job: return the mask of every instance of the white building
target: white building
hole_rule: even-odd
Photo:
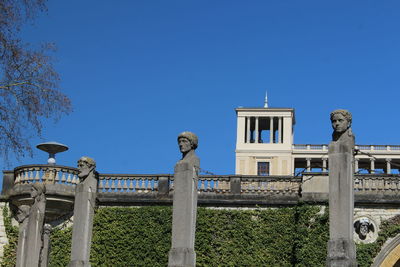
[[[293,108],[236,108],[237,122],[236,161],[236,168],[235,173],[245,175],[295,175],[301,172],[326,172],[328,168],[328,144],[294,144],[294,136],[295,112]],[[400,166],[400,145],[356,145],[355,168],[356,173],[397,173]]]

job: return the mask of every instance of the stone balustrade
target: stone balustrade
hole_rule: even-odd
[[[400,145],[356,145],[355,148],[365,152],[380,151],[400,151]],[[327,151],[329,145],[325,144],[293,144],[293,150],[297,151],[298,150],[310,150],[323,151]]]
[[[199,196],[199,201],[204,203],[230,205],[240,204],[245,200],[252,204],[267,204],[272,200],[280,204],[286,203],[289,199],[290,203],[295,203],[296,199],[308,201],[316,200],[323,201],[327,198],[328,188],[328,172],[321,173],[304,173],[303,177],[283,176],[260,176],[238,175],[199,175],[197,187]],[[99,174],[98,189],[100,202],[104,201],[107,205],[120,202],[140,204],[144,201],[151,203],[171,203],[174,186],[174,177],[170,174]],[[55,196],[59,194],[64,197],[68,196],[73,202],[74,189],[79,180],[77,175],[78,169],[64,166],[38,165],[24,165],[16,168],[12,171],[3,171],[3,190],[2,194],[6,199],[10,192],[13,198],[20,196],[25,199],[31,183],[46,183],[50,193]],[[356,198],[360,196],[366,203],[372,196],[373,202],[382,201],[378,199],[385,199],[391,203],[400,202],[395,196],[400,195],[400,174],[356,174],[355,178],[354,187]]]
[[[142,193],[154,192],[158,191],[158,184],[160,175],[136,175],[128,174],[124,175],[114,174],[100,174],[99,177],[98,192],[119,192]]]
[[[398,175],[356,175],[354,181],[354,190],[358,193],[368,193],[389,194],[400,194],[400,176]]]
[[[40,183],[53,184],[64,184],[74,186],[79,183],[79,179],[77,175],[78,172],[77,169],[65,166],[38,165],[26,165],[15,168],[14,173],[14,184],[19,185],[38,182]]]

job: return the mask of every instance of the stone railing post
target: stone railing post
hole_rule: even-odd
[[[10,190],[14,185],[14,171],[10,171],[6,170],[8,171],[3,171],[3,182],[1,195],[6,195],[9,189]]]
[[[158,195],[163,197],[168,196],[169,192],[169,177],[159,177],[158,180]]]
[[[71,267],[89,267],[90,265],[89,258],[90,260],[90,253],[93,223],[94,211],[96,200],[98,181],[98,175],[95,170],[96,164],[94,160],[88,157],[83,157],[78,161],[79,175],[80,182],[76,187],[75,195],[73,227],[72,237],[71,260],[68,266]]]
[[[240,177],[232,176],[230,178],[230,190],[231,194],[240,194],[241,192],[241,179]]]

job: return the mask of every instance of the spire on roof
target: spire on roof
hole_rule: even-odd
[[[266,91],[264,103],[264,108],[268,108],[268,100],[267,91]]]

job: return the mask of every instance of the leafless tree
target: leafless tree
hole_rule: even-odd
[[[0,154],[7,163],[10,153],[18,158],[27,155],[32,155],[32,148],[30,142],[32,137],[41,135],[43,118],[59,119],[61,115],[68,114],[72,110],[69,98],[59,90],[59,76],[52,65],[53,59],[51,55],[54,51],[54,45],[50,43],[45,43],[36,48],[24,43],[19,36],[21,26],[32,21],[38,13],[46,11],[46,0],[0,0]]]

